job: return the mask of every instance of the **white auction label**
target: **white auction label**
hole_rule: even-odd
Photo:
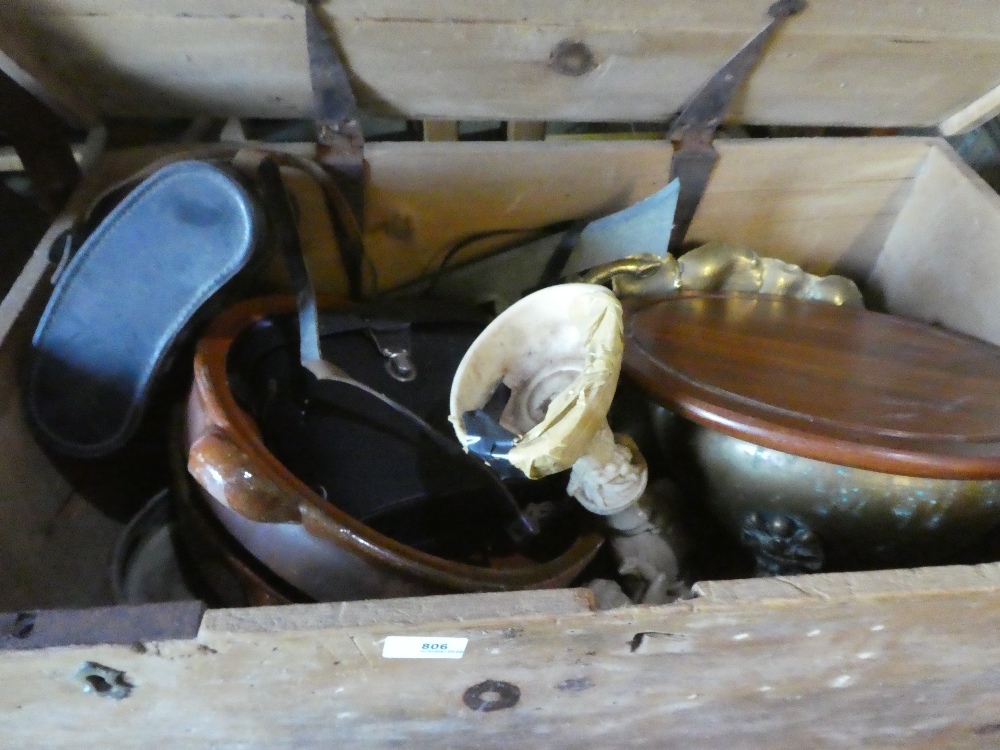
[[[389,636],[385,639],[382,656],[385,658],[406,659],[461,659],[468,643],[468,638],[449,637]]]

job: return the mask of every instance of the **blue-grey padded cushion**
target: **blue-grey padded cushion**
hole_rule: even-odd
[[[232,175],[206,162],[181,161],[162,168],[141,183],[116,206],[87,239],[61,275],[35,332],[26,396],[29,415],[41,438],[58,450],[76,456],[100,456],[118,449],[139,425],[151,385],[196,312],[249,263],[254,255],[260,220],[249,194]]]

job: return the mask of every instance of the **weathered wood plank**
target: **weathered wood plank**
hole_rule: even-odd
[[[512,141],[535,141],[544,140],[546,131],[546,123],[543,121],[512,121],[507,123],[507,140]]]
[[[607,214],[650,195],[667,182],[672,148],[663,141],[438,143],[369,144],[366,153],[371,169],[367,192],[366,245],[376,267],[381,289],[389,289],[432,272],[456,243],[478,232],[506,229],[537,229],[566,219]],[[743,244],[822,273],[835,268],[861,279],[868,274],[933,140],[912,138],[832,139],[720,141],[718,147],[722,156],[691,230],[691,237],[710,237]],[[164,153],[163,148],[114,154],[89,181],[92,186],[121,179]],[[322,292],[343,294],[343,279],[333,255],[318,247],[313,266]],[[15,287],[15,298],[21,301],[43,271],[49,238],[23,282]],[[513,241],[508,234],[467,247],[452,263],[470,259]],[[0,302],[0,331],[18,308],[14,301]],[[286,148],[308,155],[312,147],[303,144]],[[86,202],[85,192],[77,196],[77,208]]]
[[[947,136],[964,133],[977,127],[1000,114],[1000,85],[949,117],[941,124],[939,129],[942,135]]]
[[[458,141],[459,137],[459,124],[457,120],[428,119],[423,121],[423,140],[427,142],[451,142]]]
[[[1000,196],[961,161],[951,148],[943,144],[931,150],[914,183],[912,196],[903,208],[871,273],[869,285],[878,292],[888,309],[918,319],[934,323],[1000,344],[1000,319],[983,300],[994,298],[1000,285],[1000,256],[997,252],[997,239],[1000,234]]]
[[[92,744],[230,748],[393,747],[650,747],[731,748],[994,747],[1000,715],[999,574],[985,567],[981,585],[942,589],[940,575],[916,570],[903,596],[897,593],[898,577],[885,573],[856,574],[852,580],[861,593],[813,580],[816,592],[752,601],[725,592],[726,584],[716,584],[710,596],[663,607],[476,619],[476,607],[464,617],[458,596],[447,617],[429,607],[425,617],[394,623],[392,613],[409,604],[385,601],[386,616],[380,626],[376,603],[361,623],[340,626],[311,619],[307,609],[291,608],[278,630],[240,627],[204,628],[197,640],[5,653],[0,657],[0,730],[11,745],[60,748]],[[460,660],[385,660],[380,655],[386,635],[465,636],[470,644]],[[84,660],[123,670],[134,691],[120,702],[86,693],[71,679]],[[488,679],[517,687],[520,696],[512,707],[488,712],[470,710],[462,697]],[[958,580],[981,573],[948,567],[939,571]],[[532,593],[497,595],[527,601]]]
[[[201,635],[208,637],[213,634],[245,632],[286,632],[290,630],[313,630],[329,628],[411,625],[427,622],[477,620],[496,618],[534,617],[539,615],[558,616],[588,612],[594,609],[593,597],[587,589],[558,589],[526,592],[469,594],[462,596],[431,596],[405,599],[362,601],[217,610],[208,611],[202,621]]]
[[[751,32],[759,26],[767,3],[704,3],[697,0],[671,0],[665,3],[654,0],[632,0],[627,5],[600,3],[572,6],[550,0],[508,0],[503,3],[470,2],[466,0],[438,0],[432,4],[421,0],[319,0],[325,12],[338,17],[372,20],[440,21],[446,19],[462,23],[506,23],[531,21],[544,26],[566,22],[568,11],[596,23],[621,26],[633,25],[637,19],[672,27],[708,29],[730,27]],[[816,0],[810,3],[810,13],[797,21],[811,31],[863,30],[870,33],[910,35],[985,37],[1000,21],[1000,10],[972,0],[960,0],[946,6],[928,6],[917,0],[895,0],[874,9],[867,0]],[[155,4],[145,0],[36,0],[14,6],[27,15],[41,17],[65,15],[96,16],[176,16],[196,18],[281,18],[293,10],[297,0],[156,0]]]
[[[848,573],[783,576],[726,581],[707,581],[696,584],[695,590],[709,602],[722,605],[756,604],[791,600],[828,602],[869,598],[904,598],[910,595],[929,596],[936,594],[980,594],[991,596],[1000,588],[1000,565],[992,564],[932,567],[880,571],[878,575]]]
[[[769,0],[698,3],[691,0],[595,4],[586,0],[497,3],[332,0],[324,4],[365,106],[378,112],[416,118],[542,120],[656,120],[672,113],[762,24]],[[19,20],[0,29],[0,49],[34,37],[45,54],[29,54],[21,64],[38,79],[57,79],[64,90],[81,92],[106,114],[300,117],[311,111],[301,7],[288,0],[193,2],[189,0],[113,3],[108,0],[10,0],[4,14]],[[937,8],[911,0],[883,1],[876,12],[859,0],[814,0],[807,11],[782,31],[731,113],[732,121],[774,124],[902,126],[934,126],[948,119],[950,131],[967,127],[989,108],[1000,79],[1000,12],[973,0],[962,0]],[[597,67],[577,77],[557,73],[549,64],[557,43],[568,39],[588,44]]]
[[[385,289],[419,277],[436,268],[448,250],[463,238],[485,230],[517,227],[529,229],[574,217],[599,215],[626,206],[665,185],[669,173],[670,145],[661,141],[605,142],[414,144],[372,144],[368,152],[372,177],[368,198],[367,240]],[[900,203],[907,197],[912,176],[930,148],[930,140],[913,138],[815,139],[768,141],[724,141],[717,144],[722,156],[691,230],[691,237],[710,237],[750,245],[762,252],[807,265],[816,272],[837,268],[862,278],[881,249]],[[497,241],[479,243],[454,260],[469,259],[511,239],[504,236]],[[461,210],[455,208],[460,194]]]

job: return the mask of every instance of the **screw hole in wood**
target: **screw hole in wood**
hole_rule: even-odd
[[[520,698],[520,690],[517,686],[507,682],[494,680],[486,680],[467,689],[463,696],[463,701],[468,708],[478,712],[488,712],[500,710],[512,707],[518,703]]]
[[[591,49],[582,41],[563,40],[555,46],[550,56],[550,67],[558,73],[572,77],[578,77],[590,72],[597,66],[595,57]]]
[[[12,637],[18,639],[25,639],[29,637],[35,628],[36,612],[19,612],[15,616],[12,622],[4,627],[0,627],[0,639],[7,637]]]

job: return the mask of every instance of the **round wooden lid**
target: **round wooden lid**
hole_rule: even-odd
[[[684,294],[627,312],[624,369],[656,400],[700,424],[759,445],[828,462],[894,474],[943,478],[1000,478],[1000,347],[899,317],[858,309],[767,295],[747,294]]]

